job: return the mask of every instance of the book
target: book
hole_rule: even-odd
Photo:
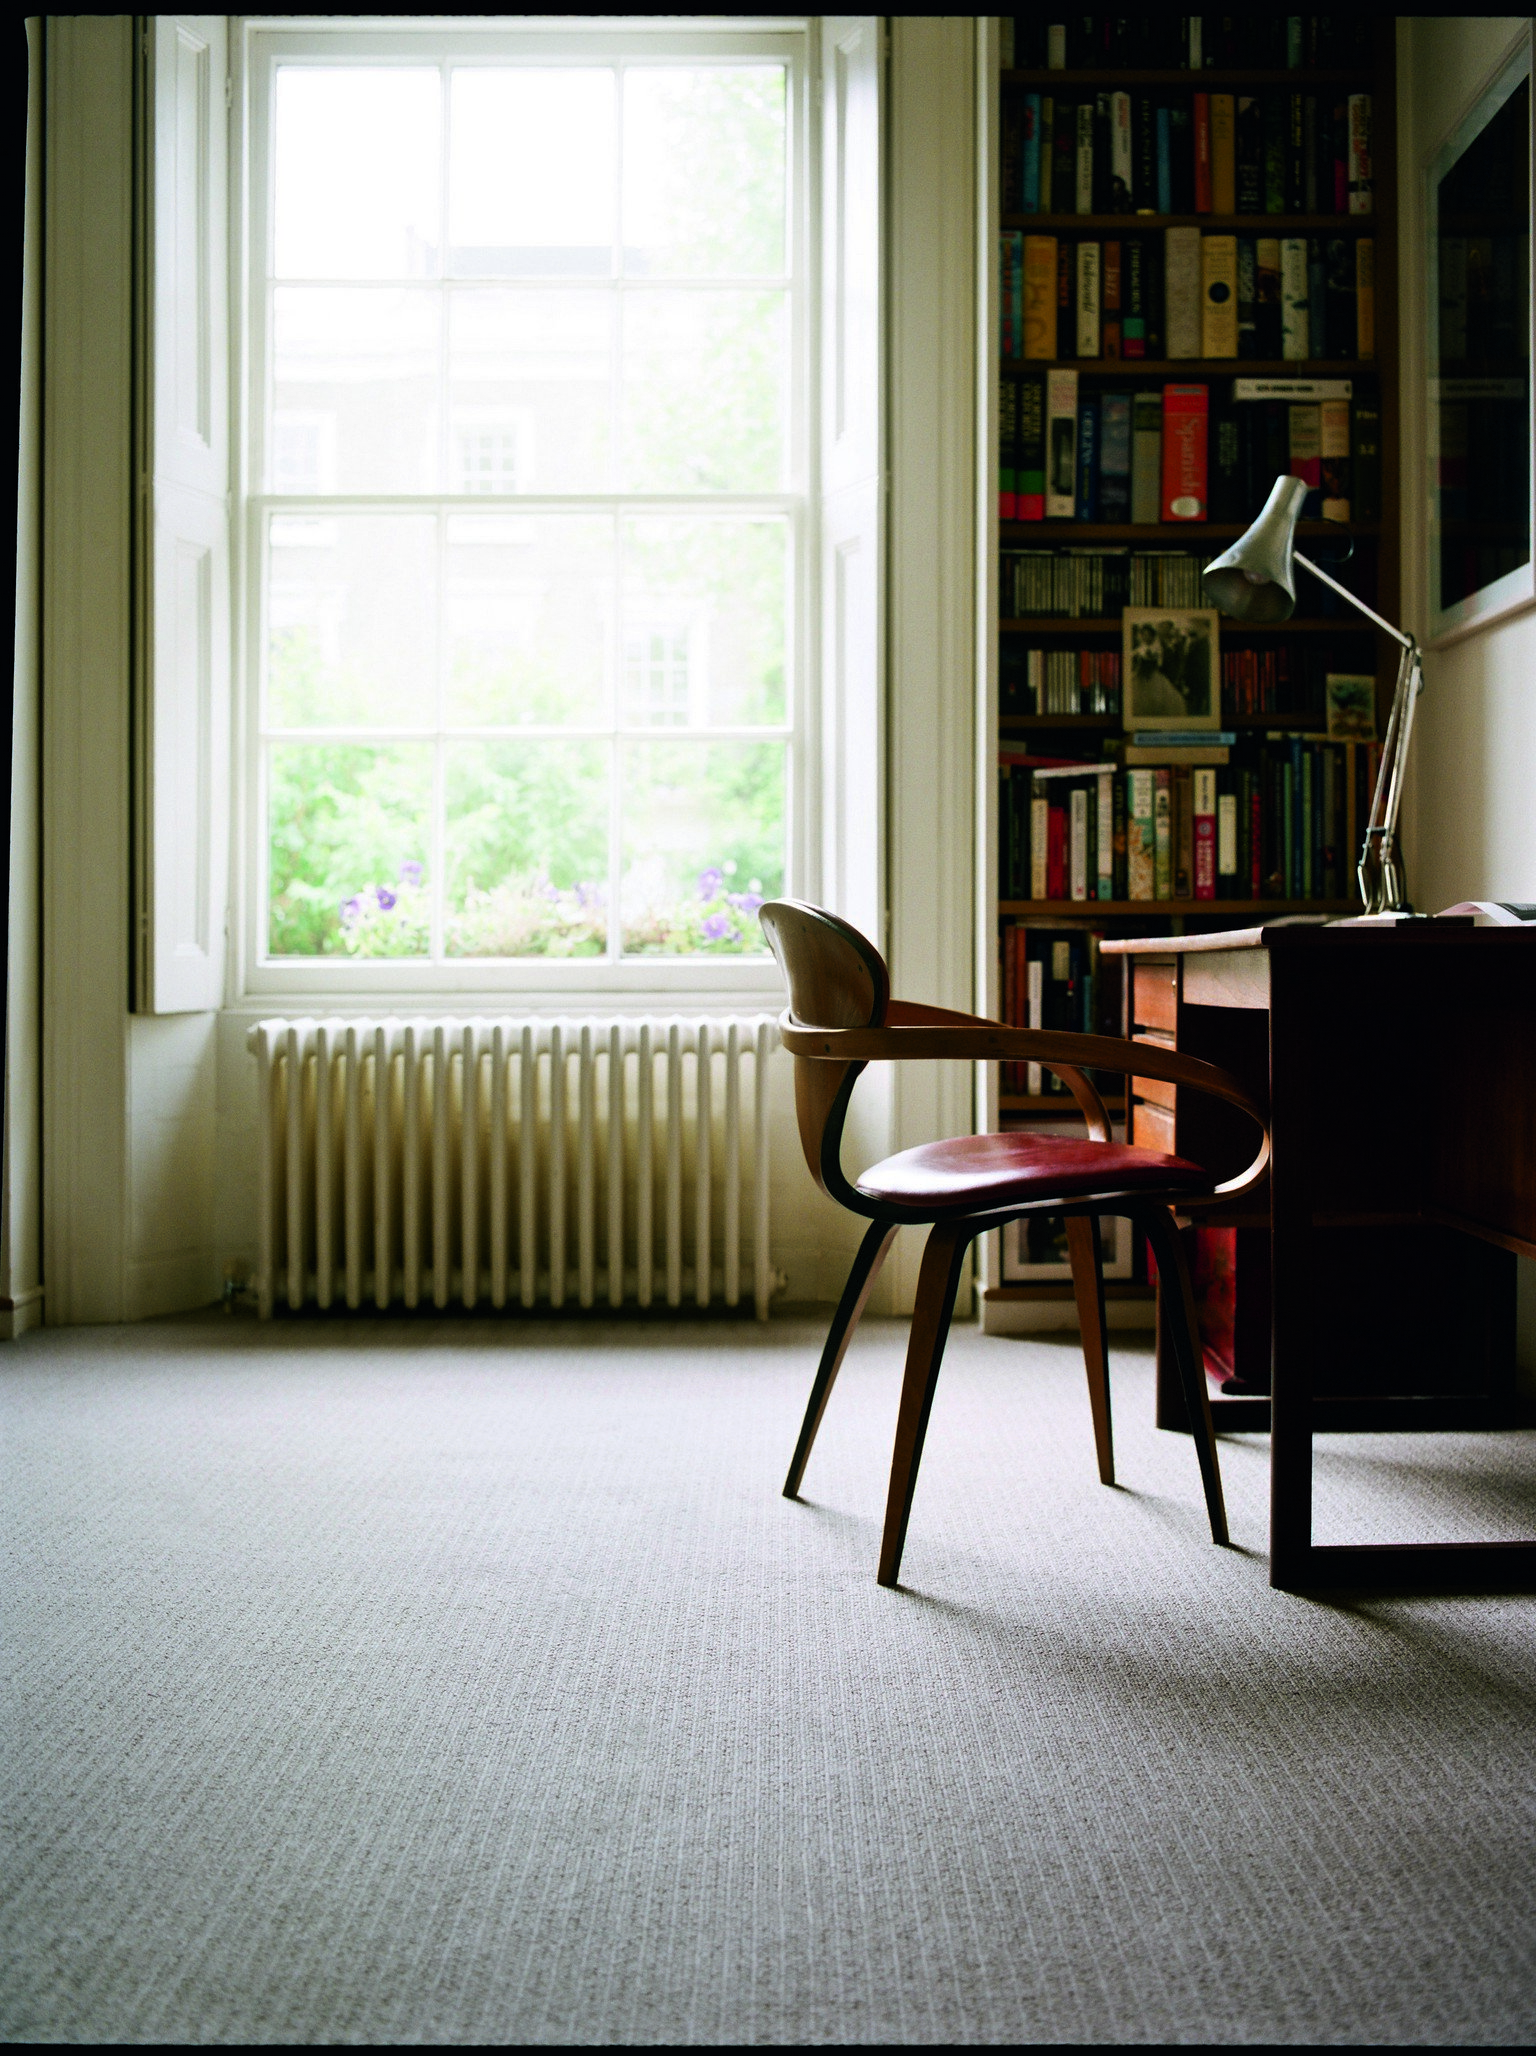
[[[1113,765],[1105,765],[1097,776],[1097,792],[1095,798],[1095,896],[1102,901],[1115,898],[1115,791],[1117,783]]]
[[[1095,101],[1084,99],[1077,104],[1076,115],[1075,185],[1075,212],[1090,216],[1094,211],[1094,160]]]
[[[1122,291],[1121,242],[1117,239],[1109,239],[1102,245],[1102,299],[1101,354],[1107,360],[1119,360],[1122,355]]]
[[[1020,211],[1027,213],[1040,213],[1041,135],[1040,125],[1041,97],[1037,91],[1031,91],[1023,95],[1020,112],[1019,154]]]
[[[1353,392],[1353,382],[1348,379],[1339,379],[1276,376],[1272,377],[1238,377],[1233,380],[1233,398],[1235,402],[1278,400],[1284,401],[1350,399]]]
[[[1209,96],[1210,115],[1211,211],[1220,216],[1236,214],[1235,96],[1229,93],[1214,93]]]
[[[1167,901],[1173,898],[1174,868],[1172,772],[1166,766],[1152,770],[1154,899]]]
[[[1086,900],[1089,896],[1088,866],[1089,822],[1088,794],[1085,785],[1079,784],[1073,787],[1068,795],[1069,833],[1068,897],[1074,901]]]
[[[1174,100],[1169,107],[1169,124],[1172,212],[1180,216],[1195,213],[1194,180],[1194,155],[1192,125],[1192,110],[1189,101],[1181,97]]]
[[[1016,518],[1023,521],[1043,521],[1045,512],[1045,379],[1038,375],[1027,375],[1016,381],[1017,448],[1015,462]]]
[[[1197,91],[1192,97],[1193,191],[1194,213],[1208,214],[1213,211],[1211,100],[1209,93]]]
[[[1259,237],[1255,245],[1256,285],[1256,354],[1258,358],[1273,361],[1281,356],[1281,261],[1280,242],[1277,238]]]
[[[1161,519],[1165,521],[1202,520],[1207,518],[1207,460],[1208,388],[1203,385],[1166,385],[1163,390]]]
[[[1257,256],[1255,240],[1247,236],[1236,237],[1237,354],[1241,358],[1255,358],[1259,355],[1257,313]]]
[[[1192,771],[1193,859],[1193,898],[1213,900],[1216,896],[1217,859],[1217,813],[1216,770],[1212,768],[1197,768]]]
[[[1197,358],[1201,355],[1201,236],[1198,228],[1168,228],[1164,235],[1164,293],[1166,352],[1168,359]]]
[[[1156,897],[1154,775],[1152,770],[1138,768],[1126,772],[1127,899],[1149,902]]]
[[[1005,521],[1017,519],[1017,500],[1015,462],[1018,434],[1018,384],[1013,378],[1004,377],[1000,381],[998,394],[999,420],[998,517]]]
[[[1271,89],[1262,95],[1264,158],[1264,203],[1262,211],[1269,214],[1283,214],[1286,210],[1286,184],[1288,95]]]
[[[1076,213],[1077,110],[1075,102],[1057,96],[1055,107],[1051,212],[1060,215]]]
[[[1110,95],[1110,212],[1129,213],[1132,207],[1134,157],[1131,94],[1118,90]]]
[[[1043,790],[1036,789],[1031,796],[1029,811],[1030,830],[1029,841],[1030,880],[1029,897],[1037,901],[1048,898],[1049,802]]]
[[[1303,506],[1303,518],[1316,519],[1319,515],[1321,476],[1320,410],[1318,403],[1300,402],[1289,406],[1289,473],[1305,482],[1308,491]]]
[[[1151,97],[1145,93],[1134,96],[1132,110],[1133,169],[1132,190],[1133,207],[1138,211],[1150,213],[1155,203],[1157,186],[1156,173],[1156,109]]]
[[[1140,359],[1146,356],[1145,246],[1143,237],[1134,236],[1126,239],[1123,246],[1122,297],[1122,349],[1125,359]]]
[[[1350,403],[1343,399],[1321,402],[1318,408],[1319,426],[1321,513],[1324,519],[1347,523],[1351,519],[1350,462]]]
[[[1381,512],[1381,437],[1379,408],[1374,400],[1360,402],[1354,407],[1352,419],[1352,507],[1354,520],[1367,523],[1379,521]]]
[[[1238,353],[1237,296],[1237,238],[1231,235],[1211,234],[1201,238],[1202,290],[1201,327],[1201,355],[1205,358],[1236,357]]]
[[[1076,451],[1078,416],[1076,371],[1052,368],[1047,374],[1046,417],[1047,476],[1046,483],[1046,519],[1071,519],[1075,516],[1077,460]]]
[[[1223,887],[1223,881],[1235,881],[1238,875],[1238,796],[1235,791],[1217,791],[1215,831],[1215,891],[1212,896],[1231,896]]]
[[[1098,447],[1099,403],[1093,394],[1085,394],[1078,400],[1076,519],[1086,522],[1098,521],[1099,454]]]
[[[1209,519],[1218,523],[1242,523],[1250,512],[1242,447],[1243,417],[1232,404],[1213,409],[1208,430]]]
[[[1348,97],[1348,210],[1351,215],[1367,215],[1373,213],[1373,190],[1371,156],[1371,129],[1372,103],[1370,94],[1356,93]]]
[[[1374,239],[1370,237],[1356,238],[1355,251],[1356,318],[1356,356],[1363,361],[1374,360]]]
[[[1059,359],[1068,359],[1076,356],[1076,272],[1074,243],[1062,238],[1058,243],[1057,258],[1057,342]]]
[[[1245,216],[1264,213],[1264,131],[1262,106],[1257,96],[1237,95],[1235,105],[1234,134],[1234,163],[1235,203],[1232,211]]]
[[[1156,392],[1137,391],[1132,398],[1131,519],[1133,523],[1156,523],[1161,516],[1162,474],[1162,395]]]
[[[1132,520],[1132,401],[1129,392],[1105,392],[1099,398],[1099,518],[1107,523],[1124,523]]]
[[[1306,239],[1295,237],[1282,238],[1280,249],[1281,355],[1286,360],[1306,360],[1309,354],[1307,252]]]
[[[1101,278],[1101,246],[1096,240],[1084,239],[1076,244],[1076,357],[1096,360],[1100,354]]]
[[[1023,283],[1023,357],[1034,360],[1053,360],[1058,356],[1057,291],[1057,238],[1046,235],[1027,235],[1024,239],[1022,275]]]
[[[1174,213],[1172,182],[1171,108],[1165,104],[1157,106],[1155,114],[1156,130],[1156,212],[1165,215]]]
[[[1061,70],[1067,68],[1067,31],[1065,22],[1048,24],[1046,31],[1046,65],[1048,69]]]
[[[1193,897],[1194,852],[1193,845],[1192,787],[1193,769],[1186,764],[1171,766],[1173,870],[1173,898],[1184,899]]]
[[[1354,251],[1345,237],[1332,237],[1325,240],[1323,256],[1326,350],[1314,353],[1345,360],[1354,359],[1357,353],[1357,294]]]
[[[1327,332],[1327,308],[1324,246],[1321,238],[1307,238],[1308,326],[1308,355],[1315,360],[1338,354],[1330,349]]]

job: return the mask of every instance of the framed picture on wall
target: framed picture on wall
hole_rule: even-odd
[[[1532,165],[1531,38],[1529,29],[1429,167],[1426,194],[1430,633],[1434,637],[1495,618],[1536,598],[1536,560],[1533,556],[1533,426],[1530,353]]]

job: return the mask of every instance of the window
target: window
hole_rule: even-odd
[[[755,904],[792,884],[808,701],[810,334],[804,34],[787,30],[410,29],[249,31],[247,439],[244,550],[249,970],[266,986],[315,967],[419,985],[462,983],[477,963],[556,977],[551,960],[624,964],[762,954]]]

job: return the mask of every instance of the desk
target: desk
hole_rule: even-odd
[[[1261,927],[1195,936],[1104,942],[1103,952],[1125,957],[1127,1028],[1225,1064],[1270,1098],[1273,1149],[1267,1204],[1262,1190],[1248,1226],[1268,1226],[1271,1300],[1271,1583],[1282,1588],[1536,1586],[1536,1542],[1321,1547],[1312,1543],[1312,1439],[1321,1421],[1314,1369],[1326,1350],[1317,1292],[1319,1251],[1334,1230],[1455,1231],[1479,1248],[1536,1258],[1536,932],[1529,928],[1297,926]],[[1475,1344],[1513,1369],[1512,1290],[1462,1295]],[[1155,1147],[1186,1139],[1183,1109],[1148,1098],[1131,1113],[1135,1133]],[[1212,1127],[1204,1160],[1223,1174],[1245,1158],[1244,1141]],[[1358,1276],[1368,1288],[1372,1266],[1362,1261]]]

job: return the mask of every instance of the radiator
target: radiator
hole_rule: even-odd
[[[389,1307],[742,1305],[744,1290],[762,1320],[771,1294],[766,1106],[768,1059],[779,1038],[772,1015],[727,1018],[265,1019],[248,1036],[258,1066],[258,1307],[267,1318],[280,1298],[290,1307]]]

